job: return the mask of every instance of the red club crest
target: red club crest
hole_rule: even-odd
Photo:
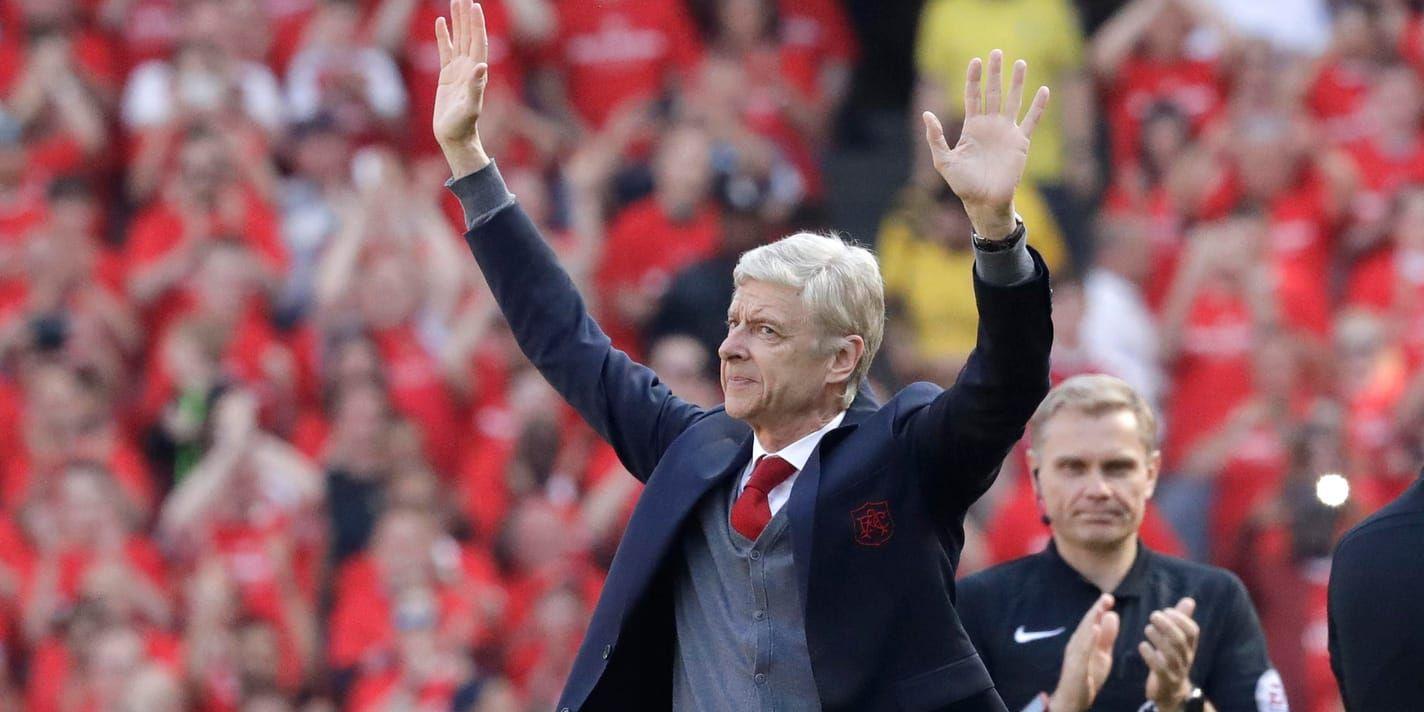
[[[893,522],[887,501],[866,502],[851,512],[852,525],[856,543],[865,546],[880,546],[888,542],[893,533]]]

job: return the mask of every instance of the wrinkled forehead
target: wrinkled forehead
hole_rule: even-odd
[[[747,280],[735,287],[729,311],[729,316],[740,316],[744,318],[761,317],[768,317],[785,322],[801,322],[809,316],[809,310],[799,290],[787,285],[757,280]]]
[[[1136,416],[1130,409],[1124,408],[1095,414],[1072,408],[1064,408],[1043,423],[1041,432],[1035,441],[1036,454],[1041,462],[1048,463],[1066,459],[1095,462],[1126,458],[1145,461],[1151,454],[1143,442]]]

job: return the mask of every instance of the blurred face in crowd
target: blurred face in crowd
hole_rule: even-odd
[[[844,349],[828,353],[822,346],[821,331],[799,293],[787,286],[751,280],[736,288],[728,315],[728,334],[720,346],[721,378],[727,414],[755,425],[771,425],[804,416],[822,407],[830,371],[835,361],[846,353]]]
[[[570,548],[569,534],[558,515],[550,505],[530,499],[515,512],[510,521],[509,543],[516,567],[523,572],[537,571],[546,566],[560,561]]]
[[[75,5],[74,0],[22,0],[20,7],[26,23],[31,28],[61,28],[68,25],[75,16]]]
[[[193,283],[204,312],[210,315],[236,318],[241,313],[257,289],[253,258],[246,248],[235,242],[224,240],[215,243],[204,256],[194,277]]]
[[[380,354],[375,344],[370,339],[362,337],[351,337],[343,340],[335,346],[327,379],[330,384],[338,386],[349,383],[358,383],[381,380],[382,375],[382,367]]]
[[[34,372],[28,383],[26,416],[31,447],[47,450],[46,454],[71,456],[80,454],[86,442],[102,432],[106,420],[93,394],[83,387],[78,378],[70,369],[60,366],[46,366]]]
[[[1399,245],[1416,250],[1424,249],[1424,187],[1414,186],[1403,189],[1397,198],[1394,226],[1394,236]]]
[[[362,315],[370,327],[380,330],[396,327],[408,320],[418,308],[420,299],[419,282],[414,275],[407,258],[399,253],[384,251],[374,256],[363,272],[362,287],[358,296]]]
[[[1182,9],[1171,3],[1166,3],[1148,28],[1143,40],[1144,48],[1149,56],[1155,59],[1171,59],[1181,56],[1184,52],[1185,41],[1192,28],[1190,16]]]
[[[246,686],[259,689],[276,685],[280,674],[278,667],[281,657],[277,630],[268,622],[253,622],[243,625],[237,632],[236,638],[239,672]]]
[[[1380,75],[1371,97],[1371,114],[1381,130],[1391,136],[1402,136],[1411,141],[1415,140],[1421,124],[1421,115],[1424,111],[1424,90],[1414,70],[1402,65],[1387,70]]]
[[[687,336],[672,336],[661,339],[655,343],[650,351],[649,365],[663,382],[680,397],[702,407],[711,407],[719,401],[715,385],[706,376],[710,356],[697,340]]]
[[[1034,439],[1034,446],[1029,452],[1029,463],[1034,472],[1034,486],[1043,511],[1050,519],[1055,538],[1067,545],[1090,550],[1112,550],[1136,538],[1148,500],[1154,492],[1160,465],[1160,453],[1148,450],[1140,434],[1136,415],[1129,409],[1112,410],[1095,416],[1067,406],[1051,417]]]
[[[187,709],[180,685],[171,673],[158,665],[148,664],[129,683],[125,691],[121,712],[182,712]]]
[[[754,46],[769,36],[772,30],[775,17],[775,5],[767,0],[721,0],[717,8],[720,29],[727,40],[736,47],[746,48]]]
[[[1141,160],[1145,168],[1155,176],[1159,176],[1165,172],[1188,145],[1190,138],[1190,125],[1183,114],[1171,108],[1165,107],[1149,115],[1142,128]]]
[[[1289,138],[1287,124],[1279,117],[1253,120],[1243,127],[1237,142],[1237,168],[1245,196],[1258,201],[1270,200],[1291,186],[1296,177],[1299,160],[1299,153]]]
[[[178,176],[185,191],[196,200],[205,205],[211,206],[216,199],[219,191],[226,183],[230,168],[225,149],[216,137],[205,135],[198,135],[188,139],[183,146],[178,159]]]
[[[127,627],[111,627],[101,632],[91,640],[87,650],[87,664],[84,678],[88,681],[92,693],[100,701],[116,705],[122,700],[128,684],[144,661],[143,641],[135,630]],[[107,707],[101,703],[100,709]]]
[[[1253,381],[1258,391],[1266,395],[1282,399],[1289,398],[1294,387],[1297,369],[1296,350],[1288,336],[1271,336],[1264,339],[1254,351],[1253,358],[1254,374]]]
[[[0,186],[8,187],[18,185],[26,173],[27,165],[27,155],[23,143],[17,140],[0,139]]]
[[[680,125],[669,130],[662,138],[655,157],[654,176],[658,199],[664,210],[675,220],[688,220],[708,194],[711,185],[710,142],[705,132],[698,128],[688,125]]]
[[[435,533],[427,517],[408,510],[393,510],[382,517],[377,526],[373,539],[373,554],[389,588],[399,590],[405,587],[425,584],[431,572],[430,566]]]
[[[348,141],[340,132],[328,129],[314,129],[299,140],[294,152],[295,172],[326,185],[340,183],[348,178],[351,149]]]
[[[106,473],[86,467],[75,467],[66,471],[59,488],[59,525],[64,539],[78,546],[95,546],[103,537],[115,535],[119,516],[115,508],[114,496],[118,495]]]

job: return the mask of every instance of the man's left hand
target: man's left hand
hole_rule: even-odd
[[[981,237],[991,240],[1004,238],[1017,228],[1013,205],[1014,192],[1025,169],[1031,135],[1042,116],[1049,97],[1048,87],[1039,87],[1022,121],[1018,120],[1027,65],[1022,59],[1014,63],[1008,96],[1002,96],[1002,52],[994,49],[989,56],[986,78],[980,58],[972,59],[968,67],[965,94],[965,120],[957,145],[951,149],[947,143],[942,124],[930,111],[923,114],[927,137],[936,169],[962,201],[976,231]]]
[[[1191,598],[1183,598],[1174,607],[1152,612],[1145,632],[1147,640],[1140,643],[1138,649],[1150,670],[1146,684],[1146,696],[1161,712],[1178,712],[1193,689],[1189,677],[1200,634],[1199,626],[1192,618],[1196,602]]]

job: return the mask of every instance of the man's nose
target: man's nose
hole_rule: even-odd
[[[745,358],[746,352],[742,338],[738,331],[734,329],[729,329],[728,334],[721,343],[718,349],[718,356],[723,361],[731,361]]]
[[[1089,476],[1089,480],[1086,484],[1086,494],[1093,497],[1102,498],[1106,498],[1111,496],[1112,490],[1108,483],[1107,479],[1102,471],[1095,471]]]

